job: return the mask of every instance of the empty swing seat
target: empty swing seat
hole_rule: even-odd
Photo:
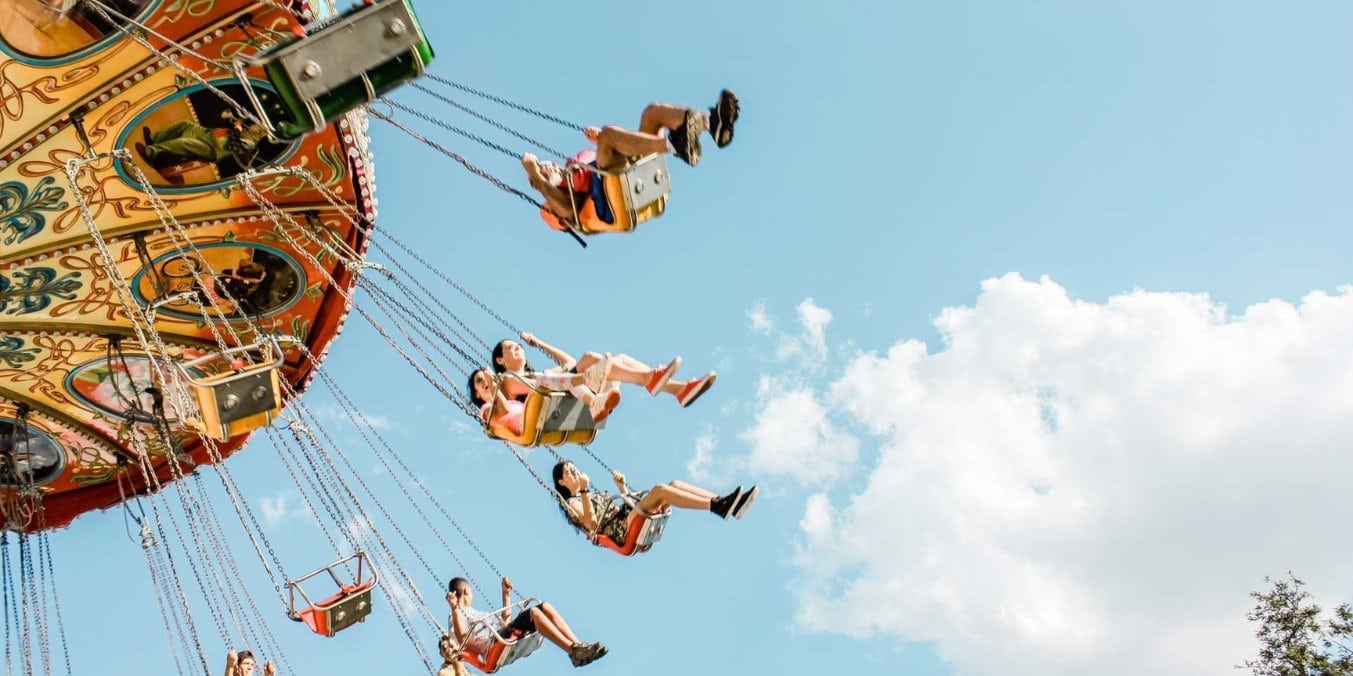
[[[584,170],[594,174],[594,180],[602,180],[607,203],[613,218],[611,224],[597,219],[580,216],[576,197],[570,192],[575,220],[583,234],[593,234],[607,232],[623,233],[633,231],[639,224],[660,216],[664,213],[671,187],[665,154],[658,153],[643,157],[618,171],[606,171],[589,164],[570,163],[568,170]]]
[[[203,433],[219,441],[224,441],[267,425],[280,414],[282,407],[281,387],[279,370],[282,363],[280,349],[272,350],[258,363],[243,366],[205,377],[195,375],[195,367],[219,358],[227,358],[230,354],[255,350],[261,347],[277,347],[271,343],[262,343],[204,356],[181,364],[180,368],[189,384],[201,415],[200,421]]]
[[[587,406],[571,394],[544,390],[531,386],[532,390],[525,401],[522,430],[519,435],[501,424],[485,423],[485,433],[490,437],[513,443],[523,447],[556,446],[567,444],[588,444],[594,440],[598,431],[605,427],[605,421],[598,423],[594,421]],[[526,381],[515,374],[507,373],[503,377],[513,377],[525,383]]]
[[[366,563],[366,555],[361,551],[353,555],[288,583],[291,594],[291,606],[287,615],[295,621],[304,623],[312,632],[325,637],[333,637],[339,632],[365,619],[372,612],[372,598],[377,579],[375,572]],[[339,588],[338,592],[316,603],[311,602],[302,587],[303,582],[322,573],[328,573]],[[342,565],[355,560],[357,564],[356,581],[350,583],[342,582],[334,571]],[[297,607],[298,593],[305,606]],[[368,577],[363,577],[364,570],[371,572]]]
[[[346,112],[369,103],[401,84],[421,76],[435,55],[408,0],[367,0],[365,4],[311,29],[308,35],[279,44],[251,58],[237,58],[234,63],[236,73],[261,119],[267,123],[274,139],[291,140],[319,130]],[[289,116],[266,110],[252,88],[245,69],[260,66]]]

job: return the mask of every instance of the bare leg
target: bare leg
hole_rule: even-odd
[[[537,630],[540,634],[566,652],[578,643],[572,640],[559,629],[540,608],[531,608],[530,613]]]
[[[668,103],[655,102],[648,105],[642,113],[639,130],[648,134],[658,134],[660,130],[675,130],[684,122],[687,108]]]
[[[575,645],[581,642],[573,632],[566,622],[562,617],[549,603],[546,602],[539,605],[538,609],[548,622],[558,629],[560,634],[569,641],[570,646]]]
[[[612,365],[609,380],[639,385],[646,385],[654,372],[653,368],[628,355],[626,354],[611,355]],[[577,364],[577,370],[581,373],[602,359],[604,355],[594,352],[587,352],[582,355]]]
[[[668,483],[672,486],[711,499],[711,500],[720,496],[707,490],[679,480],[675,480]]]
[[[600,168],[610,170],[622,167],[628,162],[628,157],[667,152],[668,146],[666,138],[657,134],[632,131],[613,125],[602,129],[597,138],[597,163]]]
[[[708,510],[711,506],[711,499],[703,495],[668,484],[660,484],[653,487],[637,504],[638,509],[648,514],[657,513],[669,506],[685,509],[693,509]]]

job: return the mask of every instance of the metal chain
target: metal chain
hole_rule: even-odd
[[[169,645],[177,673],[182,676],[184,672],[175,639],[173,628],[177,623],[170,620],[172,604],[165,603],[167,592],[163,593],[157,563],[152,551],[154,544],[154,537],[148,523],[142,523],[142,546],[147,562],[147,567],[152,580],[152,586],[155,592],[168,639]]]
[[[67,640],[63,615],[60,603],[59,589],[56,583],[56,576],[53,558],[51,551],[50,539],[47,533],[43,531],[39,536],[39,548],[40,558],[44,563],[48,576],[52,581],[51,594],[53,607],[57,623],[57,632],[61,642],[62,652],[67,674],[72,674],[72,667]]]
[[[429,290],[419,282],[417,277],[408,272],[382,244],[375,236],[379,233],[420,264],[515,334],[522,332],[467,289],[451,278],[439,267],[432,264],[415,250],[395,237],[387,230],[376,231],[373,225],[362,218],[358,218],[354,209],[340,198],[338,194],[318,180],[313,173],[300,167],[295,167],[289,172],[307,182],[325,197],[331,206],[335,207],[350,224],[367,235],[376,249],[390,258],[393,265],[428,294],[430,298],[439,299],[438,295]],[[488,350],[490,346],[466,325],[460,324]],[[448,314],[454,317],[454,313],[447,310]]]
[[[482,121],[546,152],[566,160],[568,155],[534,138],[520,132],[456,101],[417,82],[412,82],[411,86]]]
[[[514,109],[580,132],[586,129],[581,125],[506,99],[427,72],[424,77],[431,80]]]
[[[51,654],[49,640],[49,627],[47,621],[46,591],[47,583],[45,572],[40,566],[36,565],[34,559],[34,544],[30,544],[24,548],[23,556],[27,559],[26,564],[33,579],[34,584],[30,585],[30,597],[34,610],[35,624],[39,649],[40,662],[45,676],[51,676]],[[33,538],[29,536],[25,540]]]
[[[521,153],[459,127],[451,124],[422,111],[393,100],[381,99],[382,102],[387,104],[393,108],[412,115],[441,128],[481,144],[486,147],[496,151],[511,159],[517,160],[521,159]]]
[[[506,183],[486,171],[479,168],[463,156],[431,140],[384,113],[368,108],[369,114],[394,126],[410,136],[461,164],[472,173],[488,181],[505,192],[515,195],[529,204],[541,209],[545,208],[544,203],[525,192]]]
[[[425,316],[407,307],[386,290],[377,285],[368,278],[361,278],[358,285],[374,297],[379,296],[380,300],[393,307],[401,317],[412,322],[411,330],[428,343],[443,359],[452,364],[464,375],[468,377],[473,370],[481,365],[481,360],[470,354],[437,327],[432,325]],[[455,365],[455,358],[440,347],[439,343],[449,346],[466,366]],[[432,340],[428,333],[436,337],[439,341]]]
[[[368,431],[378,440],[381,445],[412,478],[413,474],[364,413],[357,409],[351,400],[324,370],[320,369],[317,373],[363,440],[381,462],[387,473],[395,480],[396,484],[440,542],[460,569],[468,571],[468,567],[447,541],[432,519],[409,492],[402,477],[393,470],[385,456],[371,440]],[[459,523],[446,512],[431,495],[430,491],[414,477],[413,482],[421,487],[447,519],[485,561],[495,573],[501,575],[479,548],[465,533]],[[483,590],[476,585],[476,591],[482,597],[487,598]]]
[[[17,607],[11,613],[13,583],[10,565],[9,548],[9,532],[5,530],[0,530],[0,606],[3,606],[3,630],[5,635],[4,656],[5,672],[8,676],[11,672],[12,657],[11,646],[11,619],[17,619]]]

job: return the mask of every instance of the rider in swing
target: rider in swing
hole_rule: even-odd
[[[693,167],[698,164],[701,154],[700,135],[707,130],[721,149],[732,142],[735,123],[740,113],[740,102],[732,92],[723,89],[717,102],[707,113],[666,103],[652,103],[643,111],[638,132],[613,125],[602,128],[588,126],[583,135],[596,146],[596,150],[584,150],[569,159],[569,163],[587,164],[607,172],[621,171],[632,163],[632,159],[659,153],[671,152]],[[539,160],[534,154],[527,153],[522,156],[522,163],[532,187],[544,197],[545,205],[540,216],[552,229],[561,230],[580,226],[574,215],[574,199],[581,220],[594,223],[609,224],[615,222],[601,181],[584,169],[569,171],[557,163]],[[605,229],[594,227],[585,230]]]

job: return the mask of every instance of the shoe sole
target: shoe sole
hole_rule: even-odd
[[[713,124],[712,133],[717,147],[723,148],[731,144],[734,137],[734,126],[740,115],[740,102],[736,95],[728,90],[722,90],[719,101],[711,111],[711,120]]]
[[[711,373],[697,389],[685,397],[680,401],[680,405],[684,408],[690,406],[711,388],[717,379],[717,374]]]
[[[750,492],[744,493],[741,504],[736,504],[733,510],[733,517],[740,520],[743,517],[759,495],[759,487],[754,486]]]
[[[703,116],[695,110],[687,110],[684,126],[686,156],[684,160],[692,167],[697,166],[701,158],[702,151],[700,137],[704,130]]]
[[[734,498],[730,503],[729,510],[721,517],[723,520],[727,520],[733,516],[733,513],[738,503],[742,499],[745,494],[741,487],[739,487]]]
[[[646,388],[651,395],[657,396],[676,373],[679,369],[681,365],[681,357],[675,357],[668,365],[667,370],[659,377],[657,381],[650,386],[646,385]]]

